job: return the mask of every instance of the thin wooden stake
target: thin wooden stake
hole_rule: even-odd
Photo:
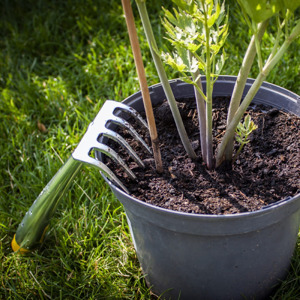
[[[152,105],[148,88],[144,66],[143,64],[141,52],[138,40],[138,37],[131,5],[130,0],[122,0],[123,9],[125,14],[126,22],[133,54],[139,80],[144,105],[148,124],[149,128],[153,151],[154,158],[157,172],[162,173],[163,171],[160,149],[159,148],[159,143],[153,111]]]

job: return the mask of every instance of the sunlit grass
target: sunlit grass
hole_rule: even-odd
[[[23,216],[43,188],[69,156],[83,135],[89,123],[95,116],[106,99],[122,100],[139,89],[120,1],[101,0],[75,0],[71,1],[39,0],[35,1],[3,0],[0,9],[0,170],[0,299],[150,299],[151,295],[144,281],[134,250],[122,206],[114,197],[96,170],[87,167],[83,168],[57,210],[42,246],[27,256],[14,255],[11,249],[10,242]],[[286,54],[286,62],[271,74],[270,80],[299,94],[299,42]],[[300,299],[299,243],[289,275],[275,294],[274,299]],[[229,38],[230,54],[224,73],[236,74],[245,46],[243,42],[247,36],[246,30],[232,30],[235,36]],[[149,85],[157,83],[158,79],[138,20],[138,28]],[[158,11],[162,3],[150,0],[149,8],[159,46],[167,45],[160,35],[162,30]],[[232,29],[237,27],[236,15],[231,15]],[[170,79],[177,76],[169,72]]]

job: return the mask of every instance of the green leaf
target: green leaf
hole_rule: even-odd
[[[217,61],[215,69],[216,69],[215,71],[217,75],[221,74],[223,68],[225,64],[225,62],[227,58],[225,51],[223,49],[223,51],[220,57]]]
[[[299,7],[300,7],[300,0],[283,0],[284,5],[283,3],[285,9],[289,9],[292,13],[293,12]]]
[[[259,23],[264,21],[268,19],[278,12],[283,8],[282,5],[282,0],[238,0],[239,3],[246,12],[255,23]],[[292,0],[289,1],[292,2]]]
[[[172,39],[176,39],[175,29],[173,25],[165,18],[162,21],[162,23],[164,27],[165,28],[167,33],[170,37]]]
[[[190,14],[193,14],[195,12],[196,8],[195,1],[193,0],[173,0],[173,3],[177,5],[178,7],[184,11],[185,11]]]
[[[162,53],[162,59],[175,70],[179,72],[183,72],[187,67],[183,62],[181,58],[178,55],[174,54],[174,58],[168,53]]]
[[[244,126],[246,130],[249,130],[249,126],[250,126],[251,119],[250,115],[247,115],[244,120]]]
[[[228,20],[228,18],[228,14],[226,14],[225,7],[225,2],[223,2],[220,9],[220,13],[218,18],[216,22],[216,26],[219,27],[223,21],[225,16],[227,19],[227,21],[224,22],[224,24],[226,24]]]
[[[217,3],[216,8],[216,12],[208,18],[208,27],[212,27],[215,24],[219,17],[220,16],[221,8],[219,4],[220,3]]]
[[[181,46],[177,45],[176,47],[177,55],[184,64],[188,67],[190,65],[189,54],[187,49]]]
[[[186,48],[193,53],[195,53],[201,46],[201,44],[195,44],[189,43]]]
[[[248,115],[244,118],[243,124],[241,121],[237,126],[236,131],[236,140],[242,145],[246,144],[249,142],[248,137],[257,127],[253,121],[252,122],[251,117],[252,116]]]
[[[166,18],[173,24],[177,26],[178,26],[178,23],[176,19],[170,11],[165,9],[163,6],[162,8],[164,12],[165,16],[164,20]]]
[[[236,141],[241,144],[243,144],[244,143],[242,138],[238,135],[236,137]]]
[[[210,47],[214,54],[217,54],[220,50],[221,46],[217,44],[212,44],[211,47]]]

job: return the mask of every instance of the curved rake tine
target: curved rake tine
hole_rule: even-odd
[[[145,121],[137,111],[133,108],[122,103],[118,103],[118,108],[116,110],[124,111],[127,112],[139,122],[140,122],[140,124],[148,130],[149,130],[147,123]],[[114,112],[113,113],[114,115]]]
[[[108,138],[110,138],[116,142],[120,144],[127,150],[129,154],[137,163],[140,167],[144,167],[144,163],[142,161],[138,156],[136,153],[124,138],[120,135],[112,130],[106,129],[106,130],[102,132],[102,135]]]
[[[91,147],[91,148],[103,153],[109,157],[114,161],[122,166],[127,174],[133,179],[136,179],[136,177],[129,167],[127,165],[119,155],[111,148],[104,144],[98,143],[95,144],[95,145]]]
[[[150,148],[137,132],[128,122],[123,119],[116,116],[115,118],[110,118],[108,121],[121,126],[122,127],[126,128],[136,141],[140,142],[149,153],[152,154],[152,152]]]
[[[84,162],[96,167],[102,171],[112,182],[116,184],[121,188],[127,193],[129,193],[129,191],[127,189],[117,177],[105,164],[98,160],[91,157],[86,157],[84,160]],[[77,159],[73,156],[74,152],[72,155],[75,160]]]

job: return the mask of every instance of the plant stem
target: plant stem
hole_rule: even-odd
[[[206,154],[207,149],[206,144],[206,113],[205,115],[206,106],[205,101],[200,93],[196,87],[194,87],[197,110],[199,127],[200,135],[200,140],[202,156],[205,163],[206,163],[207,153]],[[201,79],[199,76],[199,79],[195,82],[197,83],[199,87],[203,85],[201,83]]]
[[[206,163],[207,167],[209,170],[213,168],[213,163],[212,134],[212,99],[213,85],[211,81],[212,80],[211,75],[211,68],[210,45],[210,29],[208,25],[207,12],[204,13],[205,17],[205,19],[204,26],[205,24],[206,42]],[[204,2],[203,5],[204,10],[208,9],[207,8]]]
[[[175,121],[178,132],[184,147],[187,153],[192,159],[196,159],[196,155],[193,149],[188,137],[179,111],[170,85],[160,57],[158,53],[158,48],[154,36],[149,18],[146,7],[145,1],[141,0],[136,0],[136,2],[142,22],[145,33],[149,46],[151,53],[153,59],[161,82],[165,93],[173,116]]]
[[[210,88],[209,87],[207,93],[206,112],[206,159],[207,168],[210,170],[214,167],[213,164],[213,156],[212,141],[213,143],[212,136],[212,89]],[[208,82],[207,85],[209,84]]]
[[[205,115],[206,107],[205,100],[198,90],[198,88],[202,91],[202,84],[199,69],[194,73],[192,74],[193,80],[196,83],[198,87],[199,88],[195,87],[194,85],[195,96],[197,108],[198,121],[199,125],[200,139],[201,148],[202,156],[204,162],[206,165],[207,152],[206,154],[207,149],[206,142],[206,113]],[[189,50],[189,55],[192,56],[191,52]]]
[[[259,74],[249,90],[247,94],[230,123],[227,127],[225,134],[218,148],[218,151],[216,157],[216,165],[217,167],[223,162],[224,158],[224,153],[227,143],[233,139],[235,132],[235,130],[238,124],[249,105],[262,84],[266,77],[266,75],[263,67],[263,71]]]
[[[122,0],[123,9],[125,14],[128,31],[137,71],[144,105],[148,124],[149,128],[153,151],[154,158],[157,172],[162,174],[163,170],[160,150],[159,143],[156,126],[148,86],[144,67],[140,48],[136,29],[131,5],[129,0]]]
[[[258,62],[259,70],[261,73],[263,66],[263,61],[262,56],[260,43],[262,35],[260,38],[259,34],[259,30],[256,24],[252,27],[256,28],[254,30],[254,36],[256,51],[258,58]]]
[[[233,118],[240,104],[245,85],[251,69],[256,54],[255,35],[253,35],[249,44],[248,48],[246,52],[235,84],[230,103],[227,120],[227,126],[229,125]],[[226,161],[232,161],[232,155],[233,151],[234,137],[228,143],[225,152],[225,157]],[[267,26],[267,20],[258,25],[257,39],[261,40]]]
[[[229,125],[224,136],[220,145],[219,146],[217,155],[216,160],[216,167],[220,166],[224,159],[224,152],[227,144],[235,134],[235,130],[238,124],[257,92],[261,86],[263,82],[275,65],[279,62],[289,46],[295,38],[297,38],[300,34],[300,20],[297,24],[290,35],[284,42],[280,48],[275,55],[271,54],[273,57],[267,60],[267,62],[259,74],[249,90],[247,94]]]
[[[237,158],[244,146],[244,144],[241,144],[239,147],[239,148],[235,154],[232,160],[232,162],[235,162]]]

